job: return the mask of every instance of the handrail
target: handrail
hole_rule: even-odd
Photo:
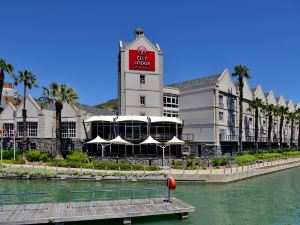
[[[105,198],[105,196],[102,196],[101,200],[117,200],[115,199],[122,200],[130,200],[130,205],[132,205],[134,201],[134,199],[141,199],[141,197],[148,199],[149,199],[149,205],[151,200],[151,199],[155,197],[166,197],[166,193],[158,195],[159,194],[152,194],[151,196],[151,191],[163,190],[167,190],[167,188],[165,187],[161,187],[157,188],[133,188],[129,189],[109,190],[90,190],[74,191],[70,191],[69,189],[68,196],[68,204],[67,208],[70,209],[71,207],[71,194],[92,194],[92,199],[88,198],[87,199],[83,198],[77,199],[72,198],[72,202],[76,202],[91,201],[92,203],[92,207],[95,207],[94,203],[96,196],[94,196],[98,193],[109,193],[113,195],[109,198]],[[134,194],[134,192],[138,192],[139,191],[146,191],[145,195],[143,196]],[[126,193],[125,196],[120,196],[116,197],[114,193],[122,193],[120,192]],[[96,198],[99,200],[99,197]]]
[[[50,194],[47,192],[5,192],[0,192],[0,212],[3,212],[4,210],[4,205],[10,205],[11,203],[23,205],[23,211],[26,211],[26,205],[32,203],[32,204],[40,202],[49,203],[49,201],[47,197]],[[41,195],[45,196],[45,195],[47,196],[39,200],[36,201],[24,199],[27,197],[25,196],[31,196],[33,195]],[[10,201],[3,199],[7,196],[22,196],[22,200],[20,201],[14,201],[10,200]],[[48,209],[47,207],[46,210]]]
[[[0,195],[4,195],[2,196],[8,195],[6,196],[11,195],[47,195],[50,193],[46,192],[10,192],[6,193],[0,192]]]
[[[86,193],[101,192],[117,192],[132,191],[145,191],[150,190],[148,191],[155,190],[162,190],[167,188],[165,187],[161,187],[159,188],[139,188],[127,189],[111,190],[94,190],[78,191],[71,191],[71,193]]]

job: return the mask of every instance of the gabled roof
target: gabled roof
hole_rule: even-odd
[[[85,104],[77,104],[79,105],[75,108],[81,109],[85,111],[90,114],[99,115],[116,115],[116,113],[112,111],[95,107],[94,106],[90,106]],[[44,107],[44,109],[52,111],[55,111],[55,104],[53,103],[49,103],[45,109]],[[42,103],[39,99],[34,99],[39,106],[41,107]]]
[[[282,106],[286,106],[286,102],[283,96],[278,97],[276,98],[277,104]]]
[[[180,89],[181,88],[186,88],[198,86],[204,86],[202,85],[209,86],[216,85],[219,79],[222,74],[223,73],[219,73],[214,75],[202,77],[186,81],[172,84],[167,85],[167,87],[175,87]]]
[[[159,46],[157,45],[159,44],[155,44],[155,46],[152,42],[151,44],[151,41],[143,34],[137,37],[131,42],[126,42],[120,41],[120,49],[126,50],[127,49],[136,42],[141,39],[144,39],[151,47],[155,49],[160,53],[162,53],[162,52]]]
[[[255,88],[251,89],[253,93],[253,97],[256,98],[258,98],[262,100],[263,102],[267,102],[267,100],[262,88],[260,84]]]

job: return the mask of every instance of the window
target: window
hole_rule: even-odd
[[[252,125],[252,117],[249,117],[249,124]]]
[[[224,107],[223,98],[224,98],[223,95],[219,95],[219,107],[222,108]]]
[[[30,137],[37,137],[38,123],[39,122],[28,122],[26,123],[27,131],[27,136]],[[18,122],[17,125],[17,133],[19,137],[22,137],[24,135],[23,130],[23,122]]]
[[[14,124],[12,123],[5,123],[4,122],[2,131],[3,133],[3,137],[13,137],[14,135]]]
[[[142,75],[141,73],[140,78],[140,84],[145,84],[145,75]]]
[[[140,96],[140,103],[141,105],[145,105],[145,96]]]
[[[263,125],[266,125],[266,121],[264,119],[263,121]]]
[[[61,134],[62,138],[75,138],[76,136],[76,122],[62,122],[61,125]]]
[[[34,150],[37,149],[36,144],[37,143],[32,142],[34,143],[30,143],[29,146],[30,150]]]
[[[132,123],[134,124],[128,124],[124,125],[126,126],[125,132],[126,130],[125,138],[128,140],[139,140],[141,136],[141,126],[140,124],[136,124]]]
[[[236,101],[235,98],[231,98],[230,108],[231,110],[235,110],[235,105]]]
[[[178,111],[166,110],[164,110],[164,116],[169,117],[179,117],[179,115]]]
[[[164,104],[164,107],[171,108],[178,108],[178,96],[164,96],[163,100]]]
[[[219,112],[219,120],[222,121],[223,121],[224,117],[224,113],[223,112]]]

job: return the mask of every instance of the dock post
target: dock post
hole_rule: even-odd
[[[123,218],[123,223],[124,225],[133,223],[131,222],[131,218],[130,217],[128,218]]]
[[[186,219],[188,219],[188,212],[182,212],[184,213],[179,213],[178,215],[181,220]]]

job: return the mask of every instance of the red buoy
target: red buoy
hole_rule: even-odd
[[[167,180],[167,186],[169,189],[170,190],[175,190],[176,188],[176,182],[174,178],[173,177],[169,177]]]

